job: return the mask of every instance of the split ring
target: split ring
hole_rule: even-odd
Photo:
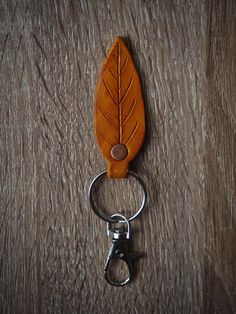
[[[114,223],[114,218],[99,211],[94,201],[92,196],[94,187],[96,183],[100,178],[105,176],[107,173],[107,171],[104,171],[95,176],[90,185],[88,193],[88,196],[90,204],[93,210],[97,216],[107,222]],[[134,172],[130,171],[127,173],[137,180],[140,185],[142,189],[142,202],[137,212],[132,216],[127,218],[129,222],[135,219],[142,211],[145,205],[147,197],[147,193],[145,184],[141,177]],[[124,220],[120,220],[117,222],[125,222]]]

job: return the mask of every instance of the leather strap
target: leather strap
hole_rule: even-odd
[[[143,142],[145,131],[145,122],[144,105],[141,88],[140,80],[130,53],[125,45],[124,41],[119,37],[117,37],[104,62],[98,81],[95,100],[95,129],[97,141],[101,151],[108,162],[108,176],[115,178],[126,178],[130,160],[131,161],[138,152]]]

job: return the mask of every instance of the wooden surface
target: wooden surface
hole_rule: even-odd
[[[234,0],[194,1],[138,1],[86,0],[76,1],[26,1],[0,0],[0,97],[1,101],[0,122],[1,147],[0,154],[1,201],[0,222],[0,312],[4,314],[25,313],[189,313],[236,313],[236,214],[235,210],[236,174],[235,165],[236,141],[236,4]],[[93,99],[99,71],[107,52],[117,35],[122,35],[132,54],[141,78],[146,109],[147,130],[146,143],[131,167],[142,175],[148,187],[149,198],[145,213],[135,223],[135,248],[145,255],[140,261],[136,281],[122,289],[110,286],[103,280],[103,268],[110,241],[106,236],[106,225],[95,216],[88,205],[86,195],[92,177],[107,166],[97,147],[93,130]],[[112,205],[117,201],[117,209],[127,214],[138,203],[134,181],[109,181],[100,186],[100,201]]]

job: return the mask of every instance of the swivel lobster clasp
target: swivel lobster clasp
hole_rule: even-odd
[[[118,221],[113,218],[123,218],[118,222],[123,224],[123,228],[112,228],[113,223],[107,222],[107,234],[112,237],[112,243],[110,247],[108,255],[104,269],[105,278],[110,285],[118,286],[122,286],[128,283],[134,276],[134,267],[133,262],[138,259],[138,255],[130,252],[131,239],[131,229],[129,221],[122,215],[118,214],[115,214],[111,216],[114,220],[114,225]],[[112,260],[116,260],[118,259],[123,260],[126,264],[128,268],[128,277],[119,281],[114,281],[111,277],[109,268]],[[125,224],[127,228],[125,230]]]

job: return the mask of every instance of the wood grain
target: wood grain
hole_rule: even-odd
[[[168,0],[78,1],[28,1],[0,0],[0,97],[1,101],[0,122],[0,180],[1,184],[0,237],[0,312],[4,314],[33,313],[224,313],[236,313],[236,247],[236,213],[235,209],[236,173],[235,167],[236,141],[236,55],[236,4],[235,0],[173,1]],[[109,245],[104,224],[92,212],[87,202],[87,190],[92,177],[105,168],[105,163],[98,150],[93,131],[93,97],[101,64],[117,34],[121,35],[132,54],[142,82],[147,122],[147,137],[143,148],[130,167],[142,175],[148,187],[149,198],[145,213],[133,225],[136,250],[146,255],[139,261],[138,275],[133,283],[120,289],[108,285],[103,278],[103,268]],[[134,181],[120,181],[112,180],[101,185],[99,197],[104,204],[116,204],[118,210],[126,214],[138,204]]]

